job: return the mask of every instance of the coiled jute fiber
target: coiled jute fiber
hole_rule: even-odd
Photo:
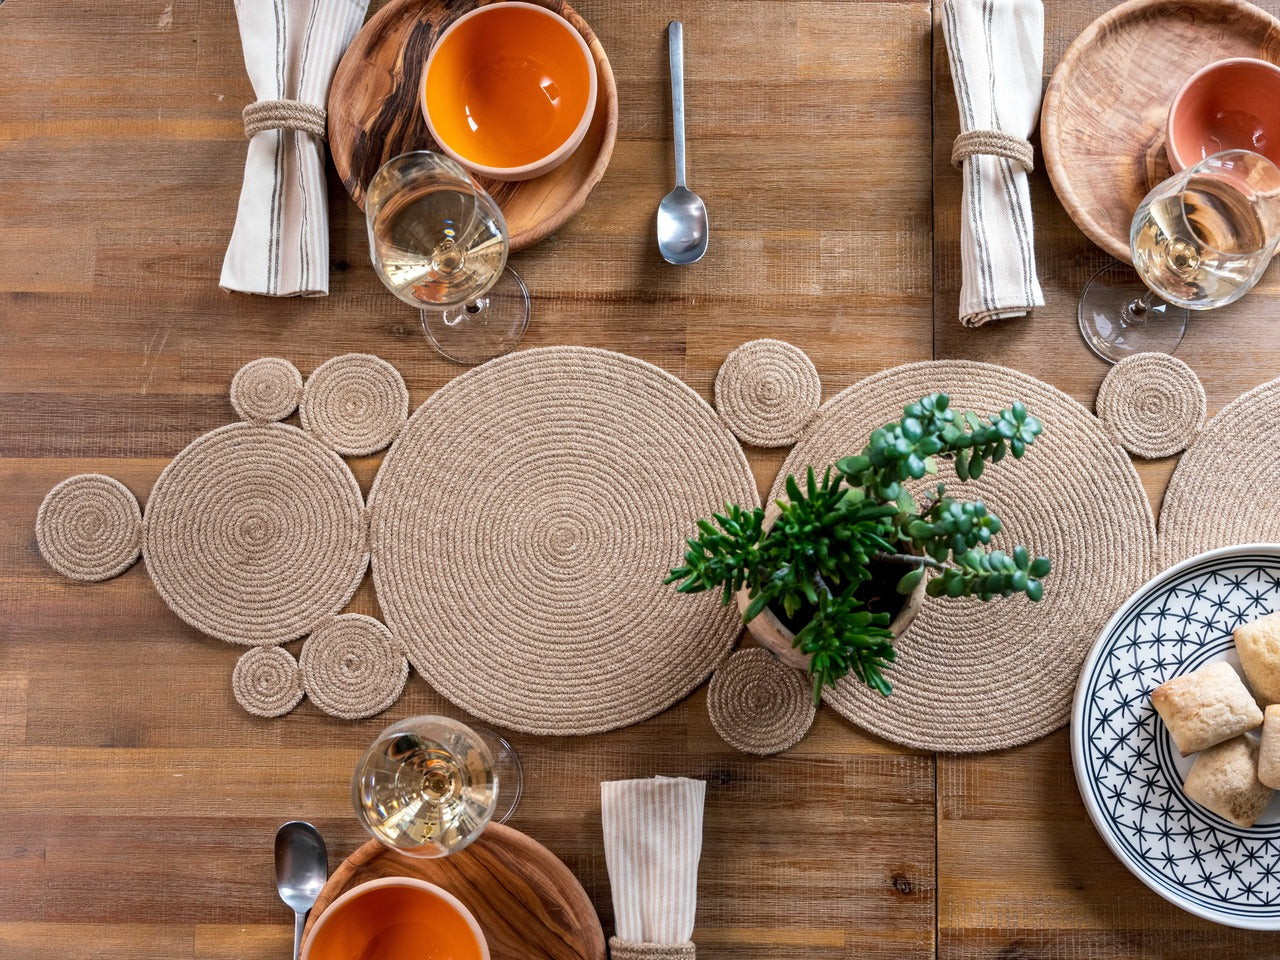
[[[302,674],[297,660],[284,648],[276,646],[253,647],[240,657],[233,670],[232,685],[236,701],[249,713],[266,718],[278,717],[291,711],[303,698]]]
[[[302,426],[338,453],[349,456],[363,456],[378,451],[392,442],[403,427],[408,415],[409,395],[401,375],[390,363],[375,356],[364,354],[347,354],[330,359],[315,370],[306,381],[299,410]]]
[[[1280,542],[1280,515],[1276,493],[1280,488],[1280,461],[1275,452],[1280,442],[1280,379],[1265,383],[1234,400],[1209,421],[1186,450],[1170,480],[1162,504],[1160,522],[1161,557],[1165,564],[1171,564],[1210,549],[1242,543]]]
[[[71,477],[59,483],[45,497],[38,511],[36,523],[37,544],[43,557],[54,570],[70,578],[83,581],[102,581],[118,575],[138,560],[141,547],[141,512],[136,498],[123,484],[113,478],[98,474],[84,474]]]
[[[143,559],[160,595],[179,617],[199,630],[229,642],[251,645],[278,644],[309,633],[321,620],[340,611],[355,593],[367,565],[367,525],[359,485],[343,460],[310,434],[285,423],[256,424],[241,422],[215,429],[187,446],[162,472],[147,503],[143,524]]]
[[[818,409],[821,398],[821,383],[815,365],[802,350],[788,343],[772,339],[758,339],[746,343],[733,350],[721,365],[715,381],[715,401],[717,409],[735,435],[745,442],[762,447],[786,446],[794,443]]]
[[[641,360],[596,348],[559,347],[521,351],[492,361],[449,382],[415,412],[378,473],[370,499],[373,580],[387,624],[406,643],[410,662],[435,688],[471,714],[511,729],[544,734],[586,734],[628,726],[670,706],[696,688],[725,657],[743,627],[734,610],[720,605],[717,594],[681,595],[661,582],[668,568],[680,562],[696,520],[722,508],[726,501],[758,504],[755,482],[740,446],[707,403],[677,378]]]
[[[807,675],[783,663],[765,649],[748,649],[735,652],[713,673],[708,692],[708,712],[715,730],[726,743],[743,752],[764,756],[776,754],[797,744],[811,728],[816,712],[812,688]]]
[[[409,668],[402,649],[382,623],[370,617],[358,614],[346,614],[335,618],[322,626],[304,642],[299,660],[304,688],[309,699],[324,712],[343,719],[357,719],[372,716],[386,709],[399,697],[407,680]]]
[[[1124,448],[1140,458],[1153,459],[1171,456],[1185,449],[1204,422],[1206,407],[1205,391],[1194,371],[1181,360],[1163,353],[1138,353],[1122,359],[1108,372],[1099,389],[1095,405],[1098,416],[1115,434]]]
[[[856,383],[825,404],[781,470],[772,495],[782,496],[785,477],[860,451],[872,429],[901,418],[903,406],[933,391],[949,393],[954,408],[988,414],[1021,399],[1045,429],[1021,461],[1009,457],[988,467],[979,480],[961,485],[948,464],[940,472],[952,497],[984,500],[1005,522],[994,543],[1007,548],[1020,543],[1053,561],[1041,603],[1017,596],[984,604],[976,599],[927,599],[919,616],[897,644],[898,660],[886,674],[894,689],[887,699],[846,677],[823,698],[851,721],[891,741],[926,750],[965,752],[999,749],[1034,740],[1067,722],[1075,682],[1083,658],[1117,605],[1156,570],[1155,527],[1149,504],[1131,460],[1110,437],[1100,421],[1070,397],[1042,381],[1007,368],[968,361],[928,361],[894,368]]]
[[[286,359],[265,357],[248,362],[236,372],[230,387],[230,401],[237,414],[243,419],[260,423],[273,422],[285,419],[297,408],[303,392],[303,379],[296,367]]]
[[[660,944],[640,943],[622,940],[616,937],[611,937],[609,943],[609,960],[696,960],[696,945],[691,942],[680,944]]]

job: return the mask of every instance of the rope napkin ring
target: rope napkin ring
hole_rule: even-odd
[[[615,936],[609,940],[609,952],[611,960],[696,960],[696,946],[691,942],[676,944],[662,944],[640,943],[622,940]]]
[[[246,139],[251,139],[259,132],[276,129],[295,130],[311,134],[323,140],[327,138],[327,123],[326,112],[323,108],[304,102],[292,100],[263,100],[245,106],[242,112]]]
[[[1020,166],[1029,173],[1034,169],[1034,154],[1032,146],[1028,140],[995,130],[973,130],[959,134],[954,141],[951,159],[952,165],[958,169],[962,167],[964,161],[973,155],[986,155],[1007,158]]]

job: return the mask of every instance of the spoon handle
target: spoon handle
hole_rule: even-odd
[[[686,184],[685,160],[683,30],[681,21],[672,21],[668,26],[669,42],[669,54],[673,115],[673,130],[676,176],[676,185],[683,188]]]
[[[299,960],[303,932],[306,920],[306,912],[295,912],[295,925],[293,955],[294,960]]]

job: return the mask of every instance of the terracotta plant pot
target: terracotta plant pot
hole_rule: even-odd
[[[771,652],[784,663],[807,672],[811,658],[810,654],[803,653],[793,646],[794,634],[771,609],[766,608],[747,624],[748,630],[757,643]],[[923,576],[912,592],[904,598],[904,604],[889,626],[895,640],[905,633],[920,611],[925,594],[927,578]],[[740,613],[745,613],[750,601],[747,588],[736,592],[735,599]],[[767,507],[764,524],[766,529],[770,528],[780,514],[778,507],[772,503]]]

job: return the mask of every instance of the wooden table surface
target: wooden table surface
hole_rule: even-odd
[[[332,721],[307,703],[283,720],[257,721],[234,705],[228,679],[239,650],[199,635],[168,612],[139,565],[110,583],[80,586],[55,576],[38,557],[32,523],[45,491],[68,474],[96,469],[120,478],[143,500],[167,460],[199,434],[232,419],[226,386],[241,363],[264,354],[291,357],[305,373],[333,354],[376,352],[404,372],[415,405],[459,371],[427,349],[415,317],[381,287],[368,264],[363,220],[331,175],[333,277],[328,299],[275,301],[220,292],[216,280],[234,216],[245,152],[239,110],[252,97],[228,0],[0,0],[0,957],[286,957],[292,921],[272,888],[271,839],[277,824],[292,817],[316,821],[339,858],[362,840],[347,803],[348,777],[361,748],[386,722],[419,712],[458,712],[415,677],[393,710],[365,722]],[[936,6],[922,0],[579,0],[611,56],[621,98],[621,126],[611,168],[584,211],[555,237],[513,259],[536,298],[527,345],[592,344],[635,354],[679,375],[707,398],[717,366],[734,345],[764,334],[798,343],[817,361],[826,396],[883,367],[933,356],[988,359],[1034,373],[1090,404],[1105,370],[1075,332],[1076,295],[1103,257],[1064,216],[1042,171],[1033,176],[1039,265],[1048,305],[1031,318],[966,331],[957,323],[959,180],[947,161],[957,118]],[[513,823],[557,851],[582,880],[610,931],[612,914],[600,833],[598,782],[659,773],[706,777],[709,786],[696,941],[702,958],[1246,957],[1278,954],[1280,940],[1213,926],[1165,904],[1117,863],[1092,828],[1074,786],[1066,730],[1022,748],[973,758],[912,753],[864,734],[825,708],[806,741],[782,757],[758,761],[725,748],[707,721],[704,690],[648,723],[585,739],[513,738],[525,761],[526,794]],[[713,226],[709,256],[691,269],[663,265],[651,241],[654,207],[672,179],[663,27],[676,16],[686,22],[691,184],[707,199]],[[1196,320],[1180,353],[1204,379],[1212,410],[1276,373],[1278,289],[1272,275],[1239,306]],[[1046,71],[1107,0],[1052,0],[1046,14]],[[782,454],[751,450],[761,489],[768,489]],[[1173,461],[1141,467],[1157,505]],[[366,491],[378,462],[355,464]],[[355,608],[377,612],[367,583]]]

